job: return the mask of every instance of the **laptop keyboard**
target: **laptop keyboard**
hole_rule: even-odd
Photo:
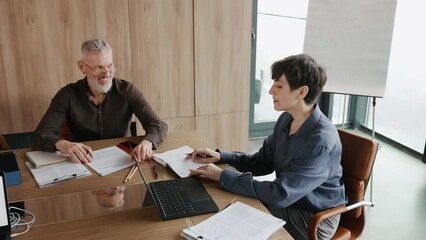
[[[165,216],[165,217],[169,219],[183,217],[192,215],[195,211],[192,203],[182,187],[180,182],[171,180],[171,181],[150,182],[151,189],[154,194],[159,202],[159,207]]]

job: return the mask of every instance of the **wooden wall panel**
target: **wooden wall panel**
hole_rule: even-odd
[[[231,1],[223,0],[194,0],[194,31],[195,81],[196,129],[203,133],[211,144],[231,150],[238,150],[243,151],[247,149],[248,135],[248,124],[250,69],[251,35],[251,17],[252,1],[238,0]]]
[[[168,131],[169,133],[174,132],[179,132],[191,130],[195,130],[195,117],[184,117],[180,118],[175,118],[161,119],[164,121],[168,124]],[[139,121],[136,121],[137,130],[137,134],[140,135],[144,135],[144,131]]]
[[[170,118],[194,116],[194,86],[193,29],[193,7],[192,0],[130,0],[130,7],[132,50],[132,54],[134,82],[145,94],[152,106],[159,114],[162,118]]]
[[[250,58],[251,45],[251,16],[252,2],[244,0],[195,0],[194,8],[195,60],[196,115],[214,114],[219,113],[235,112],[249,109]]]
[[[213,148],[221,148],[225,150],[232,151],[247,151],[248,141],[248,111],[241,112],[227,113],[211,115],[196,116],[196,129],[200,131],[207,141]],[[193,146],[196,147],[203,147],[201,146]]]
[[[77,67],[77,62],[80,57],[80,47],[82,42],[90,38],[103,38],[109,41],[114,49],[114,56],[120,77],[130,79],[131,75],[130,36],[127,1],[111,0],[90,1],[84,0],[66,1],[44,0],[18,0],[14,1],[0,0],[1,4],[0,11],[0,52],[2,91],[0,110],[1,116],[0,132],[12,132],[33,131],[50,103],[50,100],[59,89],[65,85],[83,77]]]
[[[106,39],[112,46],[114,53],[114,61],[117,69],[116,76],[131,81],[144,92],[151,105],[169,125],[170,132],[197,129],[206,135],[211,144],[237,150],[245,148],[248,134],[248,125],[250,61],[251,1],[240,0],[64,0],[0,0],[0,133],[7,133],[33,131],[48,107],[50,100],[60,88],[83,77],[76,64],[80,56],[80,46],[83,41],[92,38]]]

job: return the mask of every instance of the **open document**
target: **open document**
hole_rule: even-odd
[[[240,202],[236,202],[223,210],[204,221],[194,226],[184,229],[181,235],[187,239],[204,239],[227,240],[243,239],[250,240],[259,240],[266,239],[286,223],[283,220],[245,204]]]
[[[153,154],[153,159],[161,165],[165,166],[168,165],[176,174],[182,178],[190,176],[190,169],[196,169],[202,166],[209,165],[206,163],[197,163],[190,159],[186,160],[187,154],[192,152],[194,150],[188,146],[184,146],[179,148],[168,151],[161,153]]]
[[[40,188],[42,188],[60,183],[66,181],[83,177],[93,175],[83,164],[75,163],[70,162],[66,161],[54,164],[52,164],[36,168],[29,162],[27,160],[26,164],[30,171]]]
[[[136,163],[131,159],[130,155],[116,146],[110,147],[94,151],[93,156],[93,161],[86,164],[91,168],[99,174],[99,175],[104,176],[118,171],[133,165]]]

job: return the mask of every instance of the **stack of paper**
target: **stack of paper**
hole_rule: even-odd
[[[42,188],[56,184],[61,182],[79,178],[87,176],[92,175],[90,171],[82,164],[69,162],[68,161],[64,161],[59,163],[40,167],[35,169],[30,162],[26,162],[26,164],[36,181],[40,188]]]
[[[65,181],[92,175],[90,171],[83,165],[85,164],[74,163],[66,161],[66,157],[59,152],[51,153],[52,152],[34,151],[25,153],[30,162],[25,162],[34,177],[37,183],[41,188]],[[118,171],[133,165],[134,163],[129,154],[116,146],[101,149],[93,152],[93,161],[86,164],[102,176]]]
[[[180,234],[188,240],[206,239],[227,240],[244,239],[251,240],[259,240],[266,239],[272,235],[277,230],[285,224],[283,220],[249,206],[240,202],[236,202],[223,210],[204,221],[196,225],[183,230],[184,231]]]
[[[182,178],[187,177],[190,175],[189,169],[196,169],[202,166],[208,165],[205,163],[197,163],[190,159],[185,159],[188,153],[192,153],[193,149],[187,146],[184,146],[179,148],[161,153],[153,154],[153,159],[161,165],[164,166],[168,165],[176,174]]]

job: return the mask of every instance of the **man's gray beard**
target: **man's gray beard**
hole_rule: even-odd
[[[96,79],[88,79],[88,81],[89,85],[97,91],[97,92],[102,93],[106,93],[111,89],[112,83],[112,78],[111,81],[106,85],[100,85]]]

